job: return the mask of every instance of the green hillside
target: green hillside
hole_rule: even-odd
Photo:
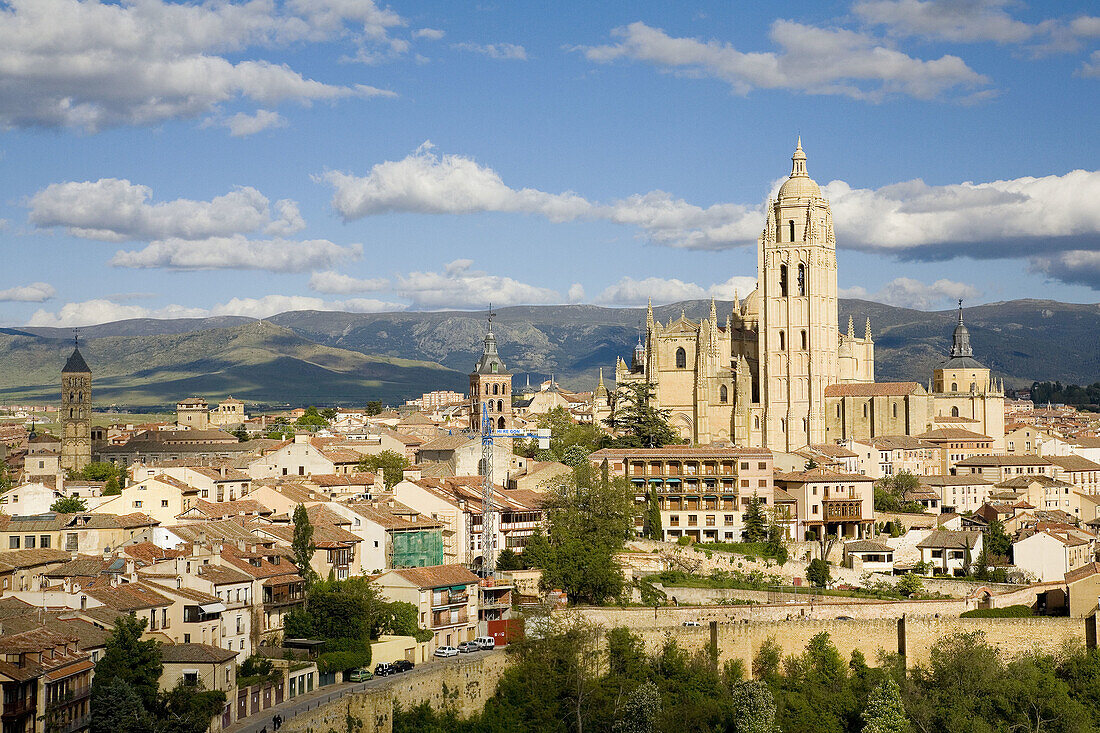
[[[82,351],[94,371],[94,394],[96,403],[143,407],[169,405],[181,398],[197,394],[212,400],[231,395],[253,403],[363,404],[368,398],[394,402],[430,389],[464,387],[465,377],[434,363],[389,357],[380,357],[319,345],[273,323],[253,321],[237,326],[190,332],[133,336],[107,336],[83,342]],[[59,370],[72,347],[70,341],[8,331],[0,334],[0,400],[57,400]]]

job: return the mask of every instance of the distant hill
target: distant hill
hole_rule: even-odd
[[[317,344],[273,323],[245,319],[241,325],[180,333],[149,333],[105,336],[82,341],[81,350],[94,371],[93,396],[98,405],[115,404],[130,407],[167,406],[184,397],[196,395],[214,399],[232,394],[251,403],[292,404],[324,403],[363,404],[370,398],[394,402],[430,389],[462,389],[466,377],[440,365],[422,361],[367,355]],[[23,400],[57,401],[60,369],[72,348],[72,341],[33,334],[19,335],[0,331],[0,401]],[[122,327],[121,333],[132,333],[132,329]],[[112,333],[106,327],[99,333]]]
[[[82,329],[88,359],[96,373],[96,397],[134,406],[162,405],[195,393],[212,399],[229,394],[254,402],[357,404],[369,398],[395,402],[430,389],[466,390],[466,377],[480,352],[485,328],[485,313],[459,312],[363,314],[296,310],[261,321],[237,317],[166,320],[143,319],[117,322]],[[1014,388],[1039,379],[1084,384],[1100,380],[1100,305],[1019,300],[966,308],[965,315],[976,357]],[[591,389],[600,365],[611,380],[616,357],[628,358],[644,327],[645,309],[568,305],[499,308],[494,324],[504,361],[522,383],[529,372],[533,383],[553,373],[561,384],[577,389]],[[852,315],[859,336],[869,316],[876,345],[877,379],[928,381],[932,368],[946,357],[956,319],[956,311],[923,312],[859,300],[839,301],[841,329]],[[22,397],[56,398],[58,371],[68,352],[70,331],[23,326],[0,331],[0,400]],[[710,301],[689,301],[655,308],[655,316],[665,323],[681,314],[697,319],[709,314]],[[720,301],[717,312],[724,318],[732,304]]]

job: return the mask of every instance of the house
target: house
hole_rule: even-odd
[[[858,570],[872,572],[893,573],[894,549],[885,543],[871,540],[857,540],[844,544],[844,562],[846,566]]]
[[[1078,455],[1047,457],[1054,466],[1054,478],[1070,483],[1083,493],[1090,494],[1100,494],[1100,464]]]
[[[871,445],[879,451],[880,476],[891,476],[905,472],[914,475],[923,475],[940,472],[941,452],[936,444],[925,441],[920,438],[906,435],[883,435],[870,438]]]
[[[983,542],[982,532],[965,531],[934,530],[923,540],[916,545],[921,555],[921,562],[930,566],[930,573],[960,576],[966,575],[971,565],[981,553]]]
[[[989,436],[955,425],[936,427],[917,436],[920,440],[937,447],[938,467],[928,473],[949,474],[955,470],[958,463],[974,456],[993,455],[993,439]]]
[[[227,702],[232,702],[232,693],[236,686],[235,670],[238,653],[213,645],[193,642],[161,645],[161,660],[163,668],[159,683],[162,691],[172,690],[180,681],[189,684],[200,684],[203,690],[219,690],[227,693]]]
[[[57,549],[39,548],[4,551],[0,552],[0,585],[4,593],[16,590],[35,590],[41,587],[48,572],[70,561],[70,553]]]
[[[313,528],[312,544],[315,548],[310,565],[320,578],[332,576],[337,580],[344,580],[353,575],[362,575],[362,570],[359,547],[362,539],[346,529],[351,521],[321,505],[312,505],[306,509]],[[253,533],[260,538],[267,537],[274,539],[289,549],[292,543],[295,529],[294,524],[260,524],[253,527]]]
[[[919,480],[921,487],[939,495],[941,511],[951,511],[960,513],[975,511],[987,501],[993,484],[979,474],[954,475],[948,474],[920,476]]]
[[[460,642],[473,640],[478,634],[478,578],[461,564],[452,564],[421,568],[397,569],[383,573],[371,582],[387,600],[410,602],[417,608],[419,627],[433,631],[435,646],[456,646]]]
[[[121,494],[109,498],[90,511],[94,514],[119,515],[139,511],[160,523],[169,524],[173,522],[175,517],[191,508],[199,499],[200,489],[171,476],[161,473],[134,483],[121,490]]]
[[[1048,457],[1069,455],[1071,446],[1070,442],[1060,438],[1049,431],[1041,429],[1033,425],[1024,425],[1005,433],[1005,452],[1009,455],[1034,455]]]
[[[57,730],[72,732],[87,730],[90,722],[90,694],[94,665],[89,653],[81,650],[76,638],[43,627],[0,637],[0,682],[4,697],[3,720],[5,730],[40,733]]]
[[[987,480],[996,483],[1021,475],[1053,475],[1053,465],[1045,458],[1029,455],[985,456],[979,455],[959,461],[956,465],[956,475],[979,474]]]
[[[91,554],[101,554],[106,549],[114,548],[131,539],[140,531],[159,525],[157,521],[142,513],[117,515],[82,513],[74,514],[51,513],[30,516],[14,516],[0,515],[0,547],[11,549],[31,549],[35,547]]]
[[[1017,567],[1030,573],[1040,582],[1064,579],[1064,575],[1094,561],[1093,544],[1088,540],[1067,529],[1051,528],[1035,532],[1013,544],[1013,561]]]
[[[391,500],[375,502],[360,501],[343,503],[337,502],[327,505],[330,510],[350,520],[344,528],[361,538],[361,562],[364,572],[380,573],[388,569],[439,565],[444,563],[443,542],[444,523],[423,516],[417,511]]]
[[[280,476],[309,476],[316,474],[352,473],[356,468],[363,455],[353,450],[330,447],[326,448],[323,439],[312,439],[307,434],[294,435],[293,441],[288,441],[271,451],[257,458],[248,464],[247,472],[254,479],[268,478]]]
[[[476,475],[481,475],[482,447],[480,438],[463,435],[447,435],[431,439],[421,445],[418,454],[418,462],[422,467],[425,475],[441,478]],[[512,450],[505,444],[510,441],[495,441],[493,448],[493,474],[496,481],[503,482],[507,479],[511,464]]]
[[[1069,615],[1075,618],[1084,618],[1095,615],[1098,610],[1098,598],[1100,598],[1100,562],[1092,561],[1066,573],[1065,577],[1068,593]]]
[[[775,474],[774,485],[796,500],[798,521],[796,532],[796,539],[808,538],[823,533],[828,536],[856,539],[869,538],[875,519],[873,488],[874,478],[858,474],[840,474],[820,467],[798,472]]]

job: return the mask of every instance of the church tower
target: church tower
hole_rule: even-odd
[[[91,462],[91,371],[76,344],[61,373],[61,401],[60,420],[62,433],[60,467],[64,470],[80,471]]]
[[[480,432],[483,405],[492,421],[495,430],[510,429],[514,428],[511,395],[512,375],[506,369],[499,355],[496,338],[492,330],[492,313],[490,313],[488,330],[484,340],[483,353],[469,377],[470,391],[470,430]]]
[[[815,181],[808,176],[805,156],[799,140],[792,158],[792,171],[768,209],[766,225],[758,243],[758,288],[762,298],[759,341],[764,424],[763,443],[769,449],[789,452],[813,443],[825,443],[824,388],[838,381],[838,324],[835,238],[830,208]]]

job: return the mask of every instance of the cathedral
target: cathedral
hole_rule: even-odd
[[[648,309],[645,338],[636,348],[630,363],[618,358],[614,379],[619,386],[649,382],[657,406],[669,412],[672,426],[695,445],[726,443],[789,452],[812,445],[873,438],[878,435],[917,435],[947,425],[985,434],[1003,443],[1003,387],[990,378],[989,370],[974,360],[961,310],[950,357],[935,373],[927,388],[915,382],[883,383],[874,382],[874,344],[869,319],[859,337],[851,318],[843,332],[838,323],[836,242],[831,210],[817,183],[809,176],[800,138],[792,158],[791,173],[768,208],[766,223],[757,243],[758,286],[742,300],[735,295],[732,311],[720,320],[713,300],[709,316],[699,323],[682,316],[665,324],[655,320],[651,303]],[[613,406],[601,376],[596,393],[596,419],[607,418]]]

